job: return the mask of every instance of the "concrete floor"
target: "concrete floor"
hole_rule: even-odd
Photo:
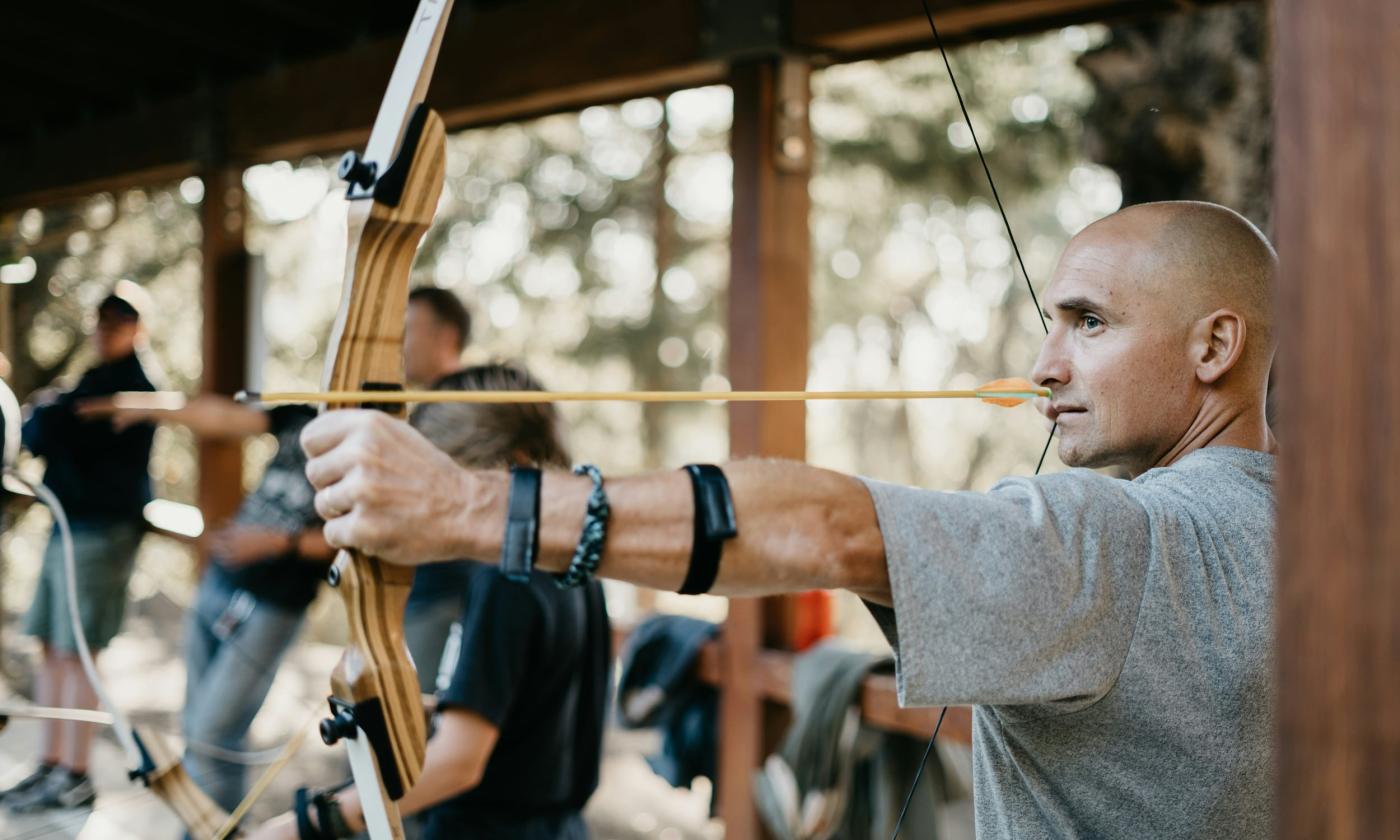
[[[611,743],[600,787],[589,806],[587,817],[596,840],[714,840],[723,836],[723,826],[707,819],[708,789],[703,784],[697,792],[675,791],[653,774],[634,748],[641,745],[627,732]],[[93,777],[100,794],[95,807],[17,816],[0,807],[0,838],[11,840],[173,840],[181,835],[179,822],[151,793],[126,780],[121,751],[112,738],[99,737],[93,758]],[[266,793],[254,812],[265,818],[286,807],[294,789],[316,776],[332,781],[337,760],[317,743],[309,743]],[[39,740],[39,725],[33,721],[15,719],[0,737],[0,787],[11,785],[29,771]]]
[[[615,731],[608,734],[601,786],[589,805],[587,817],[597,840],[706,840],[723,836],[722,825],[708,819],[709,788],[702,781],[694,791],[676,790],[651,772],[642,756],[656,746],[653,734]],[[0,805],[0,837],[4,840],[161,840],[181,837],[181,826],[164,804],[143,788],[127,780],[122,751],[109,731],[102,731],[96,741],[90,771],[100,795],[94,808],[16,816]],[[146,602],[131,612],[123,632],[100,657],[103,676],[118,705],[138,723],[175,737],[185,678],[178,650],[178,611],[174,605]],[[277,745],[324,703],[324,680],[341,653],[337,646],[300,642],[286,660],[254,725],[250,742],[254,749]],[[296,787],[334,784],[349,775],[341,749],[326,748],[313,733],[255,806],[249,821],[254,824],[287,809]],[[0,790],[29,773],[39,750],[41,723],[15,717],[0,735]],[[0,704],[23,703],[33,662],[31,644],[17,633],[15,615],[10,614],[3,633],[6,678],[0,678]],[[252,768],[250,778],[256,778],[261,768]]]
[[[676,790],[651,772],[643,757],[656,748],[655,734],[614,730],[608,733],[600,786],[585,813],[596,840],[715,840],[724,836],[723,825],[708,818],[710,787],[701,779],[693,790]],[[123,632],[101,656],[102,673],[117,704],[138,723],[165,733],[177,733],[185,677],[180,656],[181,610],[176,604],[156,593],[134,601]],[[11,814],[0,804],[0,840],[172,840],[181,836],[181,826],[165,805],[143,788],[128,781],[121,749],[108,731],[97,738],[90,771],[100,794],[94,808],[21,816]],[[252,729],[250,747],[263,748],[280,744],[324,706],[325,678],[342,652],[338,646],[301,641],[290,652]],[[313,733],[253,808],[248,823],[255,824],[287,809],[297,786],[328,786],[349,777],[341,750],[325,747]],[[0,704],[27,693],[35,648],[18,633],[18,614],[4,614],[0,664]],[[39,748],[40,723],[16,718],[0,736],[0,789],[29,773]],[[964,801],[950,810],[950,829],[939,832],[945,840],[971,837],[969,809]]]

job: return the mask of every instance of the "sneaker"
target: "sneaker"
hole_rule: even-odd
[[[30,774],[14,785],[0,792],[0,801],[8,800],[33,788],[45,780],[50,773],[55,769],[55,765],[45,763],[40,765]]]
[[[80,774],[61,768],[55,768],[42,783],[35,786],[23,795],[17,795],[14,800],[6,803],[14,813],[25,813],[53,809],[75,808],[89,805],[96,799],[96,790],[87,774]]]

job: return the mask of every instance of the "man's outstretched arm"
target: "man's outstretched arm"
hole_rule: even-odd
[[[405,423],[371,411],[337,411],[325,414],[306,427],[301,438],[310,459],[306,474],[317,490],[316,509],[326,521],[325,534],[331,545],[352,546],[394,562],[413,564],[465,556],[492,563],[500,555],[510,478],[505,471],[464,470]],[[864,485],[849,476],[792,462],[746,461],[724,466],[735,504],[740,536],[726,542],[715,595],[764,595],[824,588],[846,588],[872,600],[888,604],[891,593],[874,505]],[[606,477],[611,513],[600,575],[658,589],[678,589],[688,569],[693,527],[693,500],[689,477],[677,470],[626,477]],[[552,471],[544,477],[541,493],[539,568],[558,572],[567,566],[579,539],[591,483],[587,478]]]

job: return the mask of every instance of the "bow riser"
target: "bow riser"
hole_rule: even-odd
[[[405,179],[396,196],[397,206],[386,205],[377,199],[351,201],[348,219],[348,253],[341,305],[329,346],[334,354],[324,384],[328,390],[359,389],[367,383],[402,386],[402,342],[410,270],[420,242],[433,220],[445,178],[445,133],[441,117],[427,109],[420,129],[405,136],[404,149],[413,152]]]
[[[410,271],[418,245],[435,215],[445,176],[445,131],[439,115],[425,109],[411,121],[398,158],[380,183],[390,182],[387,196],[377,189],[375,197],[351,202],[345,292],[332,346],[335,355],[328,367],[327,388],[397,389],[402,387],[402,340]],[[413,567],[390,565],[356,551],[345,551],[337,558],[332,577],[346,607],[351,642],[331,678],[335,702],[349,711],[369,740],[379,768],[380,781],[389,797],[396,800],[419,780],[426,753],[426,727],[418,679],[404,641],[403,613],[413,580]],[[403,406],[381,406],[401,416]],[[391,172],[403,178],[391,182]]]

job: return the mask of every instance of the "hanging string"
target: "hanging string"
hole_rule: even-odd
[[[1041,307],[991,171],[977,135],[950,60],[927,0],[921,0],[921,4],[956,98],[999,213],[1025,283],[1044,331],[1048,336],[1048,323]],[[901,809],[894,828],[891,840],[897,840],[914,795],[920,782],[948,709],[945,704],[940,713]],[[1057,428],[1053,424],[1036,466],[1035,475],[1040,474]]]

